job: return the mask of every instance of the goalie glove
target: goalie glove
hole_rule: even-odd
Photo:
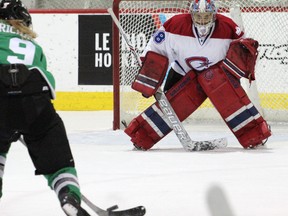
[[[250,82],[255,79],[255,67],[258,54],[258,53],[257,49],[259,45],[257,41],[251,38],[246,38],[244,39],[239,39],[232,42],[231,43],[225,59],[223,61],[221,66],[224,71],[228,71],[227,70],[235,76],[240,79],[242,77],[249,79]]]
[[[133,89],[141,93],[145,97],[149,97],[155,94],[155,93],[158,89],[162,83],[163,81],[168,68],[169,62],[168,58],[167,57],[157,53],[156,52],[148,51],[145,57],[143,64],[136,77],[132,84],[132,89]]]

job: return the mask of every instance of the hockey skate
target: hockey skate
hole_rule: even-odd
[[[66,214],[68,216],[90,216],[90,214],[89,214],[81,207],[79,202],[73,194],[69,193],[65,193],[61,196],[60,200],[61,206],[63,210]]]
[[[268,140],[268,138],[267,138],[263,140],[262,141],[261,143],[254,146],[250,146],[249,149],[264,149],[268,147],[264,144],[266,144]]]
[[[249,149],[264,149],[268,147],[265,145],[267,142],[269,138],[270,137],[266,137],[266,138],[262,140],[259,144],[255,145],[249,147]],[[272,133],[271,129],[271,125],[267,124],[268,129],[270,133]]]

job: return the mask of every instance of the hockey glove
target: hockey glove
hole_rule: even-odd
[[[136,77],[133,83],[132,84],[132,89],[133,89],[141,93],[145,97],[150,97],[155,94],[158,89],[162,83],[163,81],[168,68],[169,61],[167,57],[157,53],[150,51],[148,51],[145,57],[143,64]]]
[[[229,70],[228,71],[238,78],[244,77],[248,79],[249,79],[250,82],[255,79],[255,69],[256,61],[258,54],[258,53],[257,49],[259,45],[257,41],[251,38],[247,38],[245,39],[241,39],[231,42],[230,46],[225,59],[223,60],[222,65],[222,69],[225,71]]]

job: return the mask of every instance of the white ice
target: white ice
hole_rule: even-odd
[[[190,135],[194,140],[206,140],[226,136],[229,142],[227,149],[202,152],[185,152],[173,132],[166,137],[149,151],[133,151],[128,137],[120,130],[112,131],[112,111],[99,111],[97,112],[59,112],[65,123],[75,160],[82,192],[99,207],[106,208],[116,204],[122,209],[140,205],[144,205],[147,210],[146,216],[288,216],[288,125],[272,124],[273,135],[269,140],[265,148],[253,150],[244,150],[230,132],[225,125],[194,124],[187,127]],[[54,192],[48,188],[46,180],[41,176],[34,176],[34,168],[24,146],[17,141],[12,147],[8,156],[4,176],[4,194],[0,203],[0,216],[64,216]]]

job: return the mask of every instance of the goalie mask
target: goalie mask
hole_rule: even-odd
[[[191,5],[190,10],[192,18],[193,23],[197,30],[200,37],[205,37],[210,31],[216,19],[216,14],[217,10],[216,8],[213,0],[194,0],[192,4]]]
[[[27,9],[24,5],[20,0],[2,0],[0,4],[0,18],[6,20],[21,20],[25,26],[29,27],[32,23],[32,20],[30,15]]]

